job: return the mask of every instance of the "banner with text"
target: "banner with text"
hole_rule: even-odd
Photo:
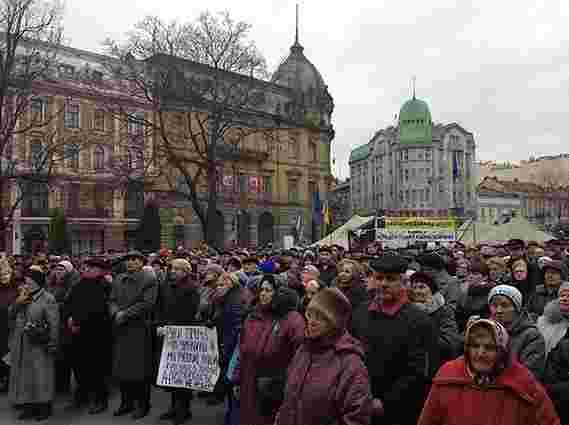
[[[444,218],[439,219],[435,218],[403,217],[385,217],[385,228],[376,228],[376,239],[380,241],[389,242],[405,242],[409,243],[422,242],[451,242],[456,240],[456,221],[452,219]]]
[[[165,331],[164,342],[161,355],[157,380],[157,385],[160,386],[192,389],[201,391],[212,392],[218,379],[220,372],[217,330],[201,326],[166,326]]]

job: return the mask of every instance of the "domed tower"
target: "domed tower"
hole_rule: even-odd
[[[405,102],[400,111],[399,116],[399,122],[400,144],[432,144],[432,120],[430,110],[428,104],[424,101],[416,98],[414,93],[413,98]]]
[[[288,115],[309,125],[317,127],[329,127],[331,123],[331,116],[334,107],[333,100],[319,71],[305,55],[303,46],[299,43],[298,30],[298,9],[295,40],[288,56],[281,63],[271,78],[272,83],[289,88],[292,92],[291,105],[284,111]]]

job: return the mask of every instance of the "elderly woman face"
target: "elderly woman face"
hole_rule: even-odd
[[[544,275],[544,283],[546,287],[551,288],[558,288],[561,283],[561,274],[558,270],[550,268],[546,268]]]
[[[419,281],[411,283],[411,294],[414,302],[419,303],[426,303],[431,300],[433,295],[431,290],[429,286],[424,282]]]
[[[498,349],[491,331],[481,326],[478,326],[470,332],[469,339],[467,342],[466,353],[470,361],[470,365],[474,371],[474,372],[486,374],[491,372],[495,368],[498,356]]]
[[[274,293],[274,288],[271,283],[265,281],[261,285],[259,293],[259,304],[262,306],[266,306],[270,305],[273,299]]]
[[[494,281],[495,280],[499,277],[506,271],[504,267],[500,264],[492,263],[492,262],[488,264],[489,274],[490,280]]]

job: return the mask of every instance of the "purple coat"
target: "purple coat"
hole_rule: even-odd
[[[280,371],[285,371],[304,337],[305,323],[303,318],[297,311],[292,311],[279,321],[278,327],[274,328],[275,317],[270,313],[264,313],[256,311],[245,320],[241,333],[240,348],[240,366],[238,379],[240,384],[240,423],[248,425],[271,425],[275,422],[273,417],[264,417],[259,414],[257,405],[255,384],[257,376],[271,376]]]
[[[327,344],[320,344],[307,340],[298,350],[289,367],[284,401],[277,415],[275,425],[320,425],[324,424],[351,425],[366,425],[371,423],[373,404],[368,373],[363,361],[364,351],[360,343],[346,332],[340,337]]]

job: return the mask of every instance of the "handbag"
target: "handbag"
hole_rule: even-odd
[[[284,400],[284,392],[286,380],[286,377],[285,373],[276,373],[278,374],[267,376],[256,376],[255,381],[255,388],[258,411],[263,416],[271,416],[275,414]],[[271,331],[264,342],[261,352],[262,354],[265,350],[267,345],[272,335],[278,334],[279,328],[279,321],[275,320]]]

